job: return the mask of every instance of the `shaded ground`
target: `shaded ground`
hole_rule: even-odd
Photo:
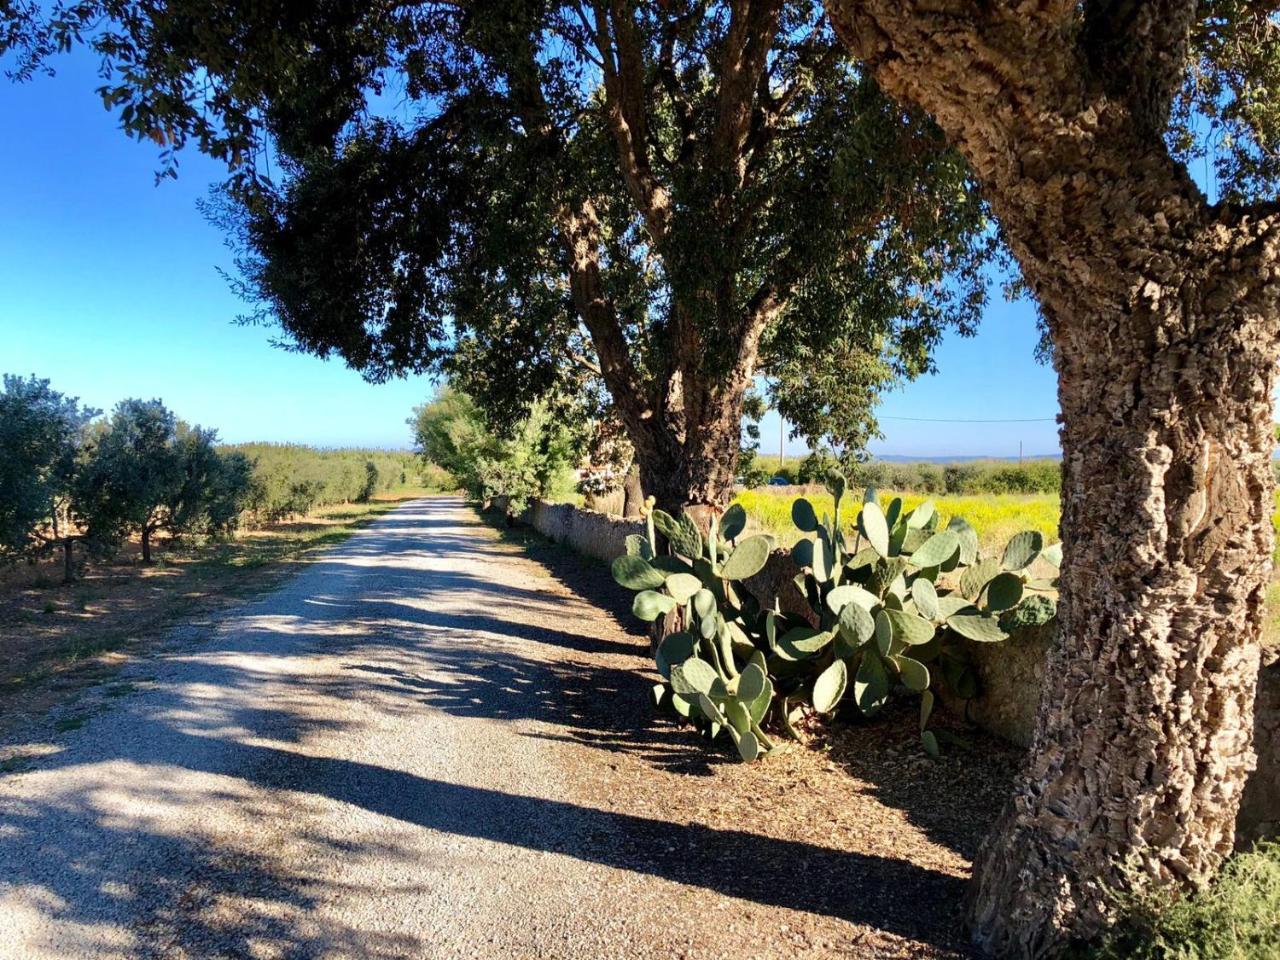
[[[648,713],[647,642],[586,596],[616,601],[603,569],[545,550],[533,561],[502,541],[457,499],[412,502],[360,533],[271,595],[175,636],[161,656],[128,667],[0,752],[12,773],[0,777],[0,957],[767,957],[771,956],[930,957],[962,955],[955,920],[973,843],[995,811],[1007,758],[953,754],[937,765],[920,761],[908,722],[886,740],[884,726],[840,732],[828,752],[797,749],[754,766],[739,765]]]

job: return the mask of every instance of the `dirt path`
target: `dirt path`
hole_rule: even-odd
[[[22,739],[3,747],[9,773],[0,777],[0,957],[579,958],[647,957],[954,956],[956,912],[975,827],[928,791],[961,789],[981,808],[984,785],[962,758],[924,766],[910,745],[875,741],[876,763],[854,744],[830,758],[800,749],[751,768],[728,761],[648,714],[645,641],[569,587],[599,571],[550,569],[502,543],[457,499],[413,501],[362,532],[269,596],[225,614],[214,629],[191,629]]]

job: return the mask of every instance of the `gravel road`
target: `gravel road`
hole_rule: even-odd
[[[647,718],[644,640],[545,568],[502,541],[458,498],[411,501],[359,533],[273,593],[220,614],[212,626],[185,628],[34,731],[4,746],[8,772],[0,775],[0,958],[211,957],[316,958],[931,957],[957,955],[951,912],[969,862],[943,824],[880,801],[877,790],[803,750],[750,768],[711,755],[692,738]]]

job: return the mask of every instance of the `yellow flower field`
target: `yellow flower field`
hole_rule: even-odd
[[[902,496],[904,509],[911,509],[927,499],[932,499],[940,513],[944,524],[953,516],[961,516],[975,528],[984,547],[994,550],[1020,530],[1038,530],[1049,543],[1058,540],[1059,502],[1057,494],[951,496],[947,495],[897,494],[883,490],[879,497],[882,507],[887,507],[895,496]],[[791,520],[791,505],[801,494],[810,500],[819,516],[833,511],[833,498],[824,490],[802,494],[758,488],[740,492],[734,500],[744,507],[753,526],[772,534],[782,543],[792,543],[800,537]],[[853,491],[842,508],[842,518],[846,526],[852,526],[861,498],[860,492]],[[1280,535],[1280,491],[1276,491],[1273,524]]]
[[[925,500],[933,499],[944,524],[953,516],[963,517],[977,530],[982,544],[992,549],[1000,547],[1017,532],[1030,529],[1040,531],[1049,543],[1056,541],[1059,515],[1058,497],[1052,494],[1018,495],[931,496],[916,494],[897,494],[886,491],[880,493],[881,506],[887,508],[895,496],[902,496],[904,510],[912,509]],[[751,524],[776,537],[780,543],[792,543],[801,536],[791,522],[791,505],[802,494],[774,492],[766,488],[742,491],[734,500],[746,509]],[[825,490],[803,494],[814,506],[819,516],[833,511],[833,499]],[[862,497],[857,493],[845,499],[841,512],[844,526],[852,526]]]

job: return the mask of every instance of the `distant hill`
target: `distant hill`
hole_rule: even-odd
[[[871,460],[892,463],[920,463],[943,464],[975,462],[981,461],[994,462],[1043,461],[1047,460],[1061,461],[1061,453],[1051,454],[1029,454],[1022,457],[1014,456],[972,455],[942,456],[876,455]]]

